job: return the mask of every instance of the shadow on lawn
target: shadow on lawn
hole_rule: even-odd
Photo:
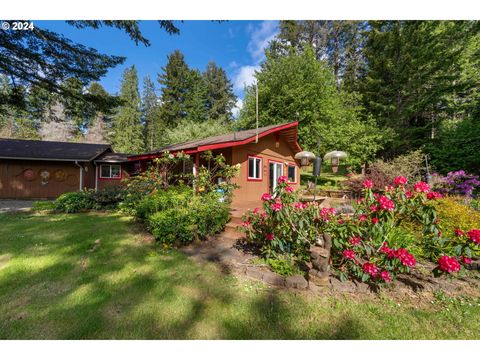
[[[354,317],[339,318],[333,323],[326,322],[310,323],[303,328],[299,323],[305,321],[305,314],[298,311],[308,305],[305,298],[268,289],[246,297],[237,281],[211,264],[200,267],[177,251],[160,251],[157,246],[140,242],[135,228],[115,214],[82,214],[33,217],[12,217],[0,231],[0,252],[12,255],[12,265],[0,272],[0,338],[47,339],[176,339],[199,338],[250,339],[357,339],[363,330]],[[95,248],[95,239],[100,239],[100,244]],[[35,268],[41,260],[46,261]]]

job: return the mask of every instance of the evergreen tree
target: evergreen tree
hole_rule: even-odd
[[[206,85],[203,78],[201,73],[196,69],[191,69],[188,76],[189,78],[189,87],[185,95],[185,106],[186,114],[185,119],[199,123],[203,122],[207,120],[208,116],[206,105],[207,91]]]
[[[186,101],[188,94],[191,90],[191,71],[185,61],[183,54],[178,50],[176,50],[167,57],[167,62],[166,66],[162,68],[163,73],[158,76],[159,83],[163,86],[161,92],[161,100],[162,112],[161,110],[162,120],[167,127],[174,127],[178,121],[187,117],[187,110]]]
[[[144,79],[142,103],[142,121],[144,125],[145,137],[145,141],[147,149],[152,150],[159,146],[159,139],[162,135],[162,129],[159,100],[155,92],[154,84],[148,75]]]
[[[211,61],[208,64],[203,74],[203,78],[206,86],[206,101],[207,115],[208,119],[219,121],[223,123],[227,123],[233,119],[232,110],[234,107],[237,99],[233,92],[233,85],[222,68],[217,66],[215,62]]]
[[[333,72],[326,61],[318,61],[312,48],[305,48],[300,54],[294,49],[290,49],[290,54],[286,56],[278,56],[267,53],[267,60],[256,74],[259,92],[259,124],[262,126],[299,120],[299,142],[305,148],[317,152],[317,139],[322,138],[321,152],[325,153],[334,149],[347,151],[352,164],[358,165],[373,158],[382,145],[383,137],[373,121],[369,119],[363,121],[360,115],[361,109],[357,107],[358,100],[352,95],[337,89],[336,82]],[[255,124],[255,88],[251,86],[247,88],[244,105],[240,113],[239,125],[244,128],[253,128]]]
[[[144,150],[143,132],[141,120],[141,104],[140,95],[138,87],[138,76],[135,68],[133,65],[124,71],[122,79],[120,94],[119,96],[122,103],[118,108],[112,120],[112,144],[116,152],[137,153]]]

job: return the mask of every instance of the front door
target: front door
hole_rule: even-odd
[[[271,162],[269,164],[269,189],[272,194],[275,190],[278,183],[278,178],[283,175],[283,163]]]

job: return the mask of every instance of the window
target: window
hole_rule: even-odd
[[[296,183],[296,166],[294,165],[288,165],[287,169],[288,173],[288,182],[292,183]]]
[[[100,168],[100,178],[105,179],[120,179],[121,177],[121,165],[101,165]]]
[[[262,158],[258,157],[250,156],[248,158],[248,180],[262,180]]]

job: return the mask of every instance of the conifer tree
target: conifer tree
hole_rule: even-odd
[[[134,65],[124,70],[119,98],[122,103],[118,108],[112,119],[112,144],[116,152],[135,153],[141,152],[144,149],[143,132],[141,121],[141,103],[138,85],[138,75]]]
[[[212,61],[207,64],[206,69],[203,74],[203,78],[206,89],[206,99],[207,117],[211,120],[216,120],[227,124],[233,118],[232,111],[236,102],[236,97],[233,92],[233,86],[224,70]]]

